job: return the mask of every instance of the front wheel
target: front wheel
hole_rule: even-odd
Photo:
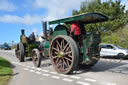
[[[79,57],[79,53],[78,48],[75,42],[71,37],[62,35],[60,35],[58,36],[52,40],[50,47],[49,53],[51,61],[52,64],[55,70],[59,73],[66,74],[70,73],[76,69],[78,65]]]
[[[119,58],[123,58],[124,56],[124,54],[122,53],[120,53],[116,56]]]
[[[36,67],[40,67],[41,63],[41,57],[40,53],[38,49],[33,49],[32,52],[32,59],[33,63]]]

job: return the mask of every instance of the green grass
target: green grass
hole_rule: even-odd
[[[6,85],[11,77],[12,73],[12,69],[10,65],[9,61],[8,61],[5,59],[1,57],[0,58],[0,85]]]

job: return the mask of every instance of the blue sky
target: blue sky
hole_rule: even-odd
[[[15,43],[19,42],[20,32],[21,29],[25,29],[25,33],[28,37],[30,33],[34,31],[36,35],[38,34],[42,34],[42,26],[41,21],[45,20],[49,21],[50,20],[61,18],[69,16],[71,16],[73,8],[74,9],[79,9],[80,3],[85,0],[0,0],[0,44],[4,43],[5,42],[10,43],[13,39]],[[121,3],[126,5],[126,9],[128,9],[128,0],[122,0],[122,2]],[[89,2],[92,0],[87,0]],[[102,0],[105,1],[107,0]]]

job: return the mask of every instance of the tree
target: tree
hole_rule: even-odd
[[[101,0],[92,0],[92,2],[87,4],[87,1],[82,2],[80,6],[80,10],[73,10],[72,15],[77,15],[82,13],[95,12],[99,12],[104,14],[108,16],[109,17],[109,21],[105,22],[101,23],[103,24],[98,23],[96,24],[100,30],[101,28],[102,30],[102,40],[103,40],[102,42],[112,43],[115,44],[119,44],[120,42],[119,38],[120,39],[122,39],[118,36],[120,35],[116,33],[113,33],[119,30],[119,29],[124,27],[128,22],[128,10],[125,11],[125,5],[123,5],[121,4],[121,0],[114,0],[116,1],[110,0],[105,2],[101,2]],[[92,24],[87,24],[86,26],[86,30],[90,30],[88,29],[92,28],[96,29],[96,26]],[[123,41],[126,43],[127,42],[128,44],[128,40],[126,41],[127,40]],[[127,34],[124,35],[127,36]]]

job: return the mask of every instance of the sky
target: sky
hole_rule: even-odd
[[[79,9],[81,2],[86,1],[90,2],[92,0],[0,0],[0,44],[5,43],[3,42],[11,43],[13,40],[16,44],[17,43],[20,41],[20,37],[21,33],[20,31],[21,29],[25,29],[25,33],[27,37],[28,36],[33,32],[35,32],[35,35],[41,35],[43,31],[42,26],[41,20],[42,21],[48,21],[61,18],[67,17],[72,15],[72,10],[74,9],[79,10]],[[121,0],[121,3],[126,5],[126,9],[128,9],[128,0]],[[107,0],[103,0],[101,1],[105,1]]]

